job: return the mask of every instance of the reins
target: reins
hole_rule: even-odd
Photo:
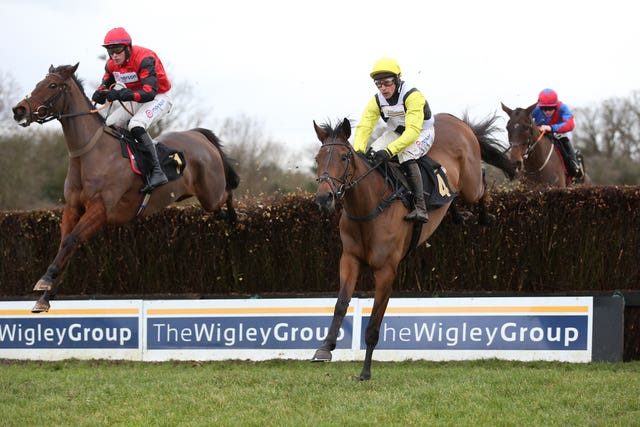
[[[35,123],[43,124],[56,119],[68,118],[92,114],[95,114],[103,110],[112,106],[113,101],[110,101],[101,107],[91,109],[88,111],[69,113],[64,114],[58,113],[51,114],[50,111],[54,104],[62,95],[66,95],[66,93],[68,86],[65,79],[57,73],[48,73],[47,76],[55,77],[60,80],[60,87],[58,91],[47,100],[43,102],[29,95],[25,96],[25,101],[30,109],[29,113]],[[127,108],[122,101],[119,101],[121,105],[132,117],[134,113]],[[37,108],[33,108],[30,100],[33,99],[39,104]]]
[[[98,108],[94,108],[87,111],[77,112],[62,114],[60,112],[54,113],[50,113],[53,106],[58,100],[62,96],[66,97],[68,86],[65,79],[57,73],[48,73],[47,76],[55,77],[60,80],[60,87],[56,93],[52,95],[49,99],[43,102],[35,98],[28,95],[24,99],[30,109],[30,115],[34,122],[41,124],[46,123],[52,120],[57,119],[69,118],[99,113],[101,111],[112,106],[113,100]],[[105,127],[101,126],[95,133],[89,142],[82,147],[76,150],[68,152],[68,158],[77,158],[90,151],[98,141]],[[39,104],[37,108],[33,108],[30,100],[33,99]],[[124,104],[121,103],[123,108],[131,114]]]
[[[526,160],[535,147],[542,139],[547,131],[541,130],[540,129],[540,133],[537,138],[532,144],[528,145],[527,149],[522,158]],[[530,174],[534,174],[542,171],[547,165],[553,153],[554,147],[551,141],[549,151],[542,165],[536,170],[531,172],[527,171],[526,173]],[[533,123],[530,128],[530,132],[529,143],[533,137]]]

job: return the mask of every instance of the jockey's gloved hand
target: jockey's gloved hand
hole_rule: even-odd
[[[379,163],[383,163],[388,161],[391,157],[390,153],[385,149],[381,150],[379,150],[375,152],[373,158],[374,162]]]
[[[106,102],[106,98],[107,98],[106,92],[100,90],[96,90],[92,96],[92,101],[99,104],[103,104]]]
[[[107,101],[115,101],[117,100],[122,101],[133,101],[133,93],[130,89],[126,88],[115,88],[110,90],[107,94]]]
[[[111,102],[119,99],[119,91],[114,89],[111,89],[106,95],[106,99]]]
[[[107,93],[106,98],[108,101],[113,102],[111,101],[121,100],[121,97],[120,90],[112,89]]]

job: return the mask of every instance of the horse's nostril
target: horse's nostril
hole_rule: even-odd
[[[332,209],[334,205],[334,196],[331,192],[328,192],[324,193],[318,193],[316,196],[316,202],[322,211],[326,211]]]

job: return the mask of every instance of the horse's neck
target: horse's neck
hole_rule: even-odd
[[[540,134],[542,133],[538,131],[534,132],[532,136],[535,143],[535,146],[531,153],[530,152],[529,160],[531,164],[537,167],[542,167],[546,162],[547,164],[550,157],[550,153],[553,149],[553,143],[549,137],[545,134]]]
[[[90,108],[84,95],[80,88],[77,84],[74,83],[69,86],[65,108],[62,112],[63,115],[69,114],[86,113],[81,115],[60,118],[60,120],[69,153],[77,151],[87,144],[104,125],[101,119],[94,113],[89,113]]]
[[[380,204],[385,196],[387,196],[390,190],[386,184],[383,176],[376,171],[371,171],[365,178],[361,177],[368,172],[369,166],[362,160],[356,157],[353,180],[359,180],[357,184],[347,191],[343,200],[345,209],[352,215],[358,217],[364,217],[370,215]]]

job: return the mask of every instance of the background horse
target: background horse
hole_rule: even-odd
[[[173,202],[195,196],[206,211],[219,211],[226,204],[228,218],[234,221],[236,216],[232,201],[232,191],[239,185],[239,178],[223,151],[218,139],[210,130],[198,129],[162,134],[157,141],[184,153],[186,165],[182,177],[155,189],[148,201],[140,191],[143,180],[133,172],[128,159],[123,157],[119,140],[106,130],[104,119],[94,110],[75,74],[78,64],[50,68],[45,78],[37,84],[33,91],[13,108],[14,120],[24,127],[33,122],[42,123],[57,118],[62,125],[69,156],[69,162],[64,188],[65,203],[61,226],[61,239],[57,254],[45,273],[35,285],[34,290],[43,292],[31,311],[36,312],[49,311],[49,301],[55,294],[60,280],[76,248],[107,224],[124,224],[139,216],[147,216],[157,212]]]
[[[501,103],[502,109],[509,117],[507,125],[508,138],[510,146],[510,159],[521,164],[521,176],[526,180],[533,183],[563,188],[572,183],[571,178],[567,174],[562,156],[559,150],[547,135],[540,131],[533,121],[531,114],[537,104],[532,105],[525,109],[519,108],[513,110]],[[590,177],[585,173],[582,184],[588,186],[592,184]]]
[[[318,125],[314,122],[315,133],[322,144],[316,158],[318,169],[318,184],[316,200],[322,211],[334,211],[336,202],[341,198],[343,209],[339,224],[342,252],[339,264],[340,287],[332,321],[326,339],[313,357],[312,361],[331,361],[331,351],[335,348],[339,330],[353,294],[362,265],[368,265],[371,269],[375,280],[374,302],[370,319],[365,332],[366,352],[360,380],[369,379],[373,351],[378,341],[380,327],[391,294],[399,263],[410,249],[415,223],[403,220],[409,211],[399,199],[387,206],[385,202],[392,192],[383,175],[372,168],[370,164],[356,153],[348,140],[351,134],[351,123],[346,118],[334,128],[329,124]],[[449,114],[437,114],[435,118],[435,140],[427,156],[441,164],[446,173],[451,190],[461,195],[464,201],[471,203],[477,202],[484,209],[486,190],[481,161],[481,151],[485,161],[501,169],[511,177],[515,173],[514,166],[501,152],[492,145],[493,140],[486,134],[475,134],[473,129],[465,122]],[[435,231],[445,215],[450,205],[450,201],[441,207],[429,212],[429,222],[423,225],[417,243],[421,244]],[[492,126],[480,126],[475,128],[489,130]],[[496,116],[488,121],[495,121]]]

